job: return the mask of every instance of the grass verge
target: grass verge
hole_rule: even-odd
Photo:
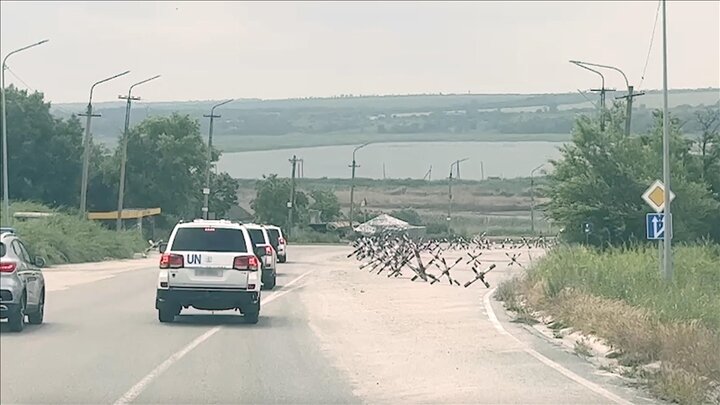
[[[117,232],[113,230],[106,229],[96,222],[81,219],[76,216],[54,210],[39,204],[23,202],[18,202],[11,205],[11,212],[21,211],[52,212],[57,214],[51,217],[40,218],[14,222],[13,226],[28,248],[31,254],[35,256],[42,256],[48,264],[56,264],[90,262],[103,260],[132,258],[134,254],[143,250],[147,244],[138,232],[130,231]]]
[[[498,288],[496,298],[504,301],[507,308],[515,310],[524,306],[524,311],[539,311],[549,314],[557,321],[586,333],[601,337],[620,354],[618,361],[647,383],[658,397],[683,404],[720,403],[719,383],[720,379],[720,245],[678,246],[674,252],[675,274],[673,282],[667,282],[660,276],[657,250],[650,248],[617,249],[601,253],[580,247],[564,247],[551,252],[523,277],[507,282]]]

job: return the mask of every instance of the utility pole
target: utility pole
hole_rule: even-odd
[[[122,215],[124,200],[126,170],[127,158],[127,150],[129,135],[130,118],[131,108],[131,102],[140,100],[140,97],[133,97],[132,92],[133,88],[139,85],[158,78],[161,76],[159,75],[134,84],[129,88],[127,96],[121,95],[117,98],[127,100],[126,106],[123,138],[121,142],[122,146],[121,160],[120,179],[118,198],[117,216],[116,223],[116,230],[119,231],[122,229]]]
[[[129,73],[129,70],[124,72],[107,78],[94,83],[91,87],[90,91],[89,102],[86,109],[86,113],[77,115],[87,117],[86,120],[85,134],[83,156],[83,164],[81,182],[80,207],[80,214],[84,219],[86,216],[87,198],[87,192],[89,177],[89,166],[91,150],[91,118],[102,116],[99,114],[93,114],[92,100],[94,88],[98,85]]]
[[[214,112],[215,108],[226,104],[234,100],[230,99],[213,106],[209,115],[203,115],[203,117],[210,118],[208,140],[207,159],[207,163],[205,183],[205,188],[203,189],[204,199],[204,204],[202,208],[204,218],[209,220],[209,207],[210,185],[210,178],[212,162],[212,143],[214,118],[220,118],[220,115],[215,115]]]
[[[302,158],[297,159],[297,161],[298,165],[297,166],[297,177],[300,178],[304,178],[304,159]]]
[[[449,174],[448,183],[448,214],[446,220],[447,220],[448,234],[452,233],[451,232],[452,208],[452,180],[453,176],[452,169],[452,165],[451,165]]]
[[[384,162],[382,167],[383,169],[383,180],[386,180],[386,167]]]
[[[467,160],[470,158],[463,158],[465,159],[457,160],[450,165],[449,175],[448,182],[448,214],[447,218],[448,226],[448,232],[451,233],[452,209],[452,188],[453,170],[453,166],[458,165],[462,162]]]
[[[352,170],[351,173],[351,179],[350,202],[350,210],[349,214],[350,226],[351,231],[353,230],[354,212],[354,190],[355,186],[354,184],[356,167],[360,167],[356,163],[355,155],[358,150],[365,147],[371,143],[368,142],[357,147],[353,149],[352,159],[352,163],[350,166]]]
[[[628,95],[616,97],[616,99],[627,99],[626,108],[625,135],[629,137],[631,128],[632,106],[634,97],[636,97],[646,94],[642,92],[635,93],[633,86],[629,84],[627,77],[623,71],[616,67],[612,66],[587,62],[571,61],[570,62],[587,69],[590,70],[586,65],[610,69],[620,73],[623,77],[627,87]],[[593,70],[594,72],[599,73],[599,72]]]
[[[287,205],[288,209],[288,224],[287,231],[289,235],[292,232],[293,224],[293,213],[295,206],[295,198],[296,180],[295,182],[296,174],[296,166],[298,161],[297,156],[293,155],[292,159],[288,159],[292,165],[291,186],[291,192],[289,201]]]
[[[627,100],[626,105],[626,112],[625,131],[625,135],[628,136],[630,135],[631,127],[632,106],[633,102],[633,98],[636,96],[642,95],[642,93],[635,94],[633,93],[634,89],[632,85],[628,85],[627,90],[628,88],[628,94],[625,96],[621,96],[617,98],[624,98]]]
[[[430,165],[430,167],[428,171],[426,173],[423,178],[423,180],[426,180],[431,181],[432,169],[432,165]]]
[[[484,169],[484,162],[482,161],[480,162],[481,172],[481,180],[485,180]]]
[[[42,41],[14,50],[9,53],[3,58],[0,75],[0,104],[2,108],[2,169],[3,191],[3,214],[2,221],[4,225],[10,225],[9,200],[8,148],[7,135],[7,117],[5,91],[5,76],[6,62],[9,57],[14,54],[43,44],[50,40],[42,40]]]
[[[542,164],[532,170],[530,174],[530,179],[531,183],[530,186],[531,208],[531,232],[534,236],[535,232],[535,209],[534,186],[534,173],[542,168],[545,164]]]
[[[671,201],[670,194],[671,190],[670,161],[670,148],[668,98],[667,67],[667,28],[666,5],[666,0],[662,0],[663,28],[663,171],[664,197],[665,207],[664,212],[665,234],[663,240],[663,259],[664,275],[667,281],[671,281],[673,276],[672,249],[673,224],[671,213]]]

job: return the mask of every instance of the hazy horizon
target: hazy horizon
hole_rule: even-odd
[[[134,90],[143,100],[161,102],[218,100],[228,98],[274,100],[335,97],[345,93],[365,96],[437,94],[533,94],[570,93],[600,86],[598,76],[568,63],[572,59],[614,65],[623,69],[637,90],[662,89],[662,28],[660,15],[652,37],[658,8],[658,1],[614,2],[318,2],[55,2],[1,1],[2,53],[48,38],[51,42],[9,58],[5,83],[43,92],[47,100],[57,104],[86,102],[91,83],[128,69],[131,74],[97,87],[94,102],[113,102],[133,83],[158,74],[163,77]],[[720,3],[711,1],[668,1],[668,84],[671,89],[720,88]],[[617,72],[606,71],[606,85],[622,92],[626,84]],[[643,72],[652,38],[653,43],[644,77]]]

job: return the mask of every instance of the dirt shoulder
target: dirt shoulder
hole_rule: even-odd
[[[486,315],[481,298],[489,291],[480,283],[464,288],[445,284],[435,285],[410,281],[408,275],[393,279],[359,270],[357,262],[339,253],[316,275],[312,294],[302,294],[301,298],[307,310],[311,328],[318,337],[323,350],[351,379],[357,395],[371,403],[608,403],[607,399],[570,380],[528,355],[522,343],[498,332]],[[488,275],[492,286],[520,270],[517,266],[508,267],[509,260],[504,249],[483,253],[483,268],[494,262],[498,268]],[[461,284],[473,278],[473,273],[464,264],[461,270],[452,272]],[[527,266],[530,258],[525,250],[518,260]],[[534,259],[542,255],[542,251],[536,250],[530,252]],[[449,261],[455,258],[458,254],[448,254]]]

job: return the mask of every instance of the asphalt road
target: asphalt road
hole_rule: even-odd
[[[353,365],[338,367],[339,349],[368,359],[376,355],[382,361],[383,353],[367,351],[360,345],[330,349],[319,340],[318,332],[342,333],[342,327],[330,320],[310,326],[307,298],[328,293],[318,289],[349,251],[346,247],[292,247],[288,263],[280,265],[278,287],[271,292],[264,291],[260,322],[256,325],[245,324],[240,314],[231,312],[213,313],[187,310],[172,324],[159,324],[154,306],[157,258],[136,262],[130,270],[118,265],[81,266],[74,271],[46,270],[48,287],[45,324],[37,326],[28,325],[22,334],[8,333],[3,323],[0,339],[0,403],[84,404],[143,403],[199,404],[204,403],[302,404],[382,402],[366,395],[361,384],[377,384],[351,372]],[[487,376],[477,375],[478,386],[470,391],[465,387],[453,387],[451,381],[435,389],[462,393],[464,403],[531,403],[526,396],[514,398],[513,392],[521,392],[529,386],[548,387],[548,391],[539,393],[543,403],[566,403],[570,391],[573,403],[624,403],[584,385],[546,362],[542,358],[553,358],[550,363],[574,362],[569,368],[578,370],[580,360],[571,360],[546,344],[535,353],[519,350],[508,356],[500,349],[496,358],[507,360],[483,366],[497,371],[497,376],[512,371],[520,361],[531,363],[541,372],[524,373],[521,378],[504,382],[502,396],[497,396],[498,384],[482,384]],[[491,327],[489,320],[485,331],[507,347],[519,344]],[[412,397],[396,397],[386,402],[416,403]],[[404,371],[410,376],[417,370],[410,368]],[[59,281],[73,279],[67,286]],[[584,371],[567,371],[576,376]],[[433,369],[432,360],[425,367]],[[613,387],[613,392],[626,395]]]

